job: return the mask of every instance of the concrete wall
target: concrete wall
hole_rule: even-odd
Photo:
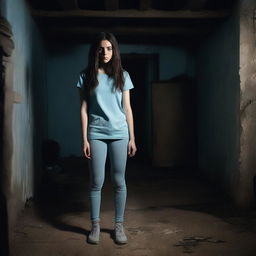
[[[239,108],[240,94],[239,67],[239,15],[237,10],[233,10],[233,15],[216,29],[205,42],[203,42],[197,53],[197,66],[198,102],[198,157],[199,169],[218,186],[222,186],[231,195],[233,195],[233,189],[239,168]]]
[[[46,57],[43,43],[38,30],[23,0],[6,0],[2,2],[1,15],[5,17],[12,27],[13,37],[15,48],[11,57],[7,75],[9,79],[6,85],[6,90],[11,93],[12,97],[6,97],[6,102],[13,103],[11,111],[8,114],[8,119],[11,115],[11,121],[8,128],[10,136],[4,139],[12,143],[12,151],[9,152],[11,161],[8,172],[7,188],[9,224],[11,228],[15,221],[15,219],[27,199],[33,196],[35,191],[34,186],[40,176],[40,162],[35,162],[34,154],[40,154],[39,142],[44,136],[42,129],[38,129],[43,120],[41,114],[43,111],[38,108],[42,107],[46,73]],[[35,120],[42,120],[35,126]],[[39,160],[39,156],[35,159]]]
[[[256,2],[253,0],[240,1],[241,6],[240,9],[240,69],[241,91],[240,116],[241,120],[241,128],[240,141],[241,145],[240,162],[240,172],[238,173],[237,188],[235,191],[238,204],[247,207],[255,203],[255,184],[254,180],[256,176],[256,156],[255,158],[256,150],[256,15],[255,11],[256,7]]]
[[[78,92],[75,87],[79,73],[87,64],[87,58],[89,46],[87,45],[61,45],[52,46],[49,55],[47,84],[48,92],[48,137],[57,141],[61,147],[61,156],[75,155],[80,156],[82,153],[81,136],[79,116],[79,103]],[[127,45],[121,44],[120,49],[121,53],[137,53],[150,54],[154,53],[159,54],[159,75],[161,80],[166,80],[182,74],[186,74],[189,76],[194,76],[194,60],[190,53],[183,49],[165,46],[137,45]]]

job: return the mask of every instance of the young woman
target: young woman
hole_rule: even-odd
[[[99,243],[100,229],[100,215],[101,191],[104,181],[106,156],[109,155],[111,167],[111,176],[115,191],[115,239],[117,243],[123,244],[127,243],[127,238],[125,234],[123,225],[126,200],[127,193],[125,179],[125,174],[127,155],[130,157],[134,156],[136,152],[132,109],[130,103],[130,97],[129,90],[133,88],[133,84],[127,71],[123,70],[121,62],[118,44],[113,34],[102,32],[97,36],[90,49],[87,69],[81,72],[77,86],[80,88],[81,110],[81,117],[83,141],[83,149],[85,157],[89,159],[90,179],[90,189],[89,193],[90,207],[90,213],[92,225],[91,231],[88,237],[88,242],[96,244]]]

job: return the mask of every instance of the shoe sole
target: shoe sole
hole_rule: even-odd
[[[95,241],[88,239],[87,242],[91,244],[99,244],[99,241]]]
[[[120,245],[123,245],[128,243],[128,241],[117,241],[116,239],[116,243]]]

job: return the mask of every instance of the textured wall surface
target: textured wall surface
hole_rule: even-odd
[[[241,1],[240,16],[240,70],[241,92],[240,114],[241,120],[241,130],[240,141],[241,145],[240,162],[240,169],[237,190],[235,191],[238,204],[244,206],[249,206],[255,201],[254,182],[254,178],[256,175],[256,105],[256,17],[252,18],[255,14],[256,4],[254,0]]]
[[[42,97],[36,97],[41,91],[41,95],[45,86],[46,66],[46,59],[40,35],[29,13],[24,1],[16,0],[4,1],[4,9],[1,10],[2,14],[8,21],[12,27],[13,37],[15,48],[10,59],[11,63],[7,73],[8,81],[6,90],[10,92],[5,100],[12,104],[12,108],[10,113],[7,114],[9,119],[11,114],[11,121],[6,128],[9,132],[10,138],[4,138],[12,142],[12,151],[9,152],[11,161],[8,172],[8,213],[11,226],[20,210],[23,207],[26,200],[34,195],[34,186],[36,177],[38,177],[38,164],[34,160],[34,154],[39,152],[39,145],[38,140],[41,136],[36,128],[35,121],[40,113],[38,106],[42,104]]]
[[[75,87],[78,79],[79,72],[87,65],[88,45],[73,45],[75,46],[65,45],[61,46],[57,45],[54,49],[49,52],[48,73],[48,80],[47,84],[48,92],[48,132],[49,138],[57,141],[61,147],[61,156],[78,155],[82,155],[81,144],[79,113],[79,103],[78,92]],[[150,54],[154,53],[159,54],[159,75],[161,80],[166,80],[182,74],[186,74],[189,76],[194,76],[194,60],[190,53],[183,49],[173,47],[145,45],[120,45],[120,50],[122,54],[131,53],[135,53]]]
[[[233,185],[236,180],[239,167],[239,101],[240,84],[239,77],[239,14],[237,9],[235,9],[232,16],[218,27],[214,33],[203,44],[198,53],[197,64],[198,94],[198,154],[199,168],[211,179],[218,185],[226,189],[231,196]]]

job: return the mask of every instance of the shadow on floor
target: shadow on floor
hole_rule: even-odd
[[[137,211],[154,211],[161,210],[165,208],[173,208],[190,211],[206,213],[220,218],[229,223],[241,226],[241,230],[251,231],[256,232],[255,225],[256,214],[255,209],[248,211],[240,211],[233,206],[229,199],[220,188],[203,179],[200,174],[190,168],[153,168],[149,164],[138,162],[135,160],[129,160],[127,166],[126,178],[129,189],[140,188],[142,192],[144,187],[149,196],[156,197],[164,191],[170,196],[164,200],[170,203],[143,206]],[[85,212],[89,212],[89,208],[87,199],[88,195],[89,173],[87,163],[84,158],[71,157],[69,158],[61,159],[60,164],[51,170],[45,170],[42,187],[39,196],[35,202],[37,213],[39,217],[59,230],[69,231],[82,234],[88,236],[89,231],[80,227],[68,224],[63,220],[63,216],[67,214],[73,214],[78,215]],[[143,198],[139,199],[143,202],[146,193],[139,193],[135,196]],[[113,238],[112,230],[101,230],[107,233]]]
[[[84,159],[73,157],[61,159],[58,165],[52,167],[45,170],[42,185],[38,196],[35,202],[35,206],[38,216],[43,220],[59,230],[68,231],[88,235],[89,231],[79,227],[68,224],[62,220],[64,215],[69,214],[73,214],[77,215],[81,213],[89,210],[88,204],[85,199],[87,196],[89,177],[87,163]]]

